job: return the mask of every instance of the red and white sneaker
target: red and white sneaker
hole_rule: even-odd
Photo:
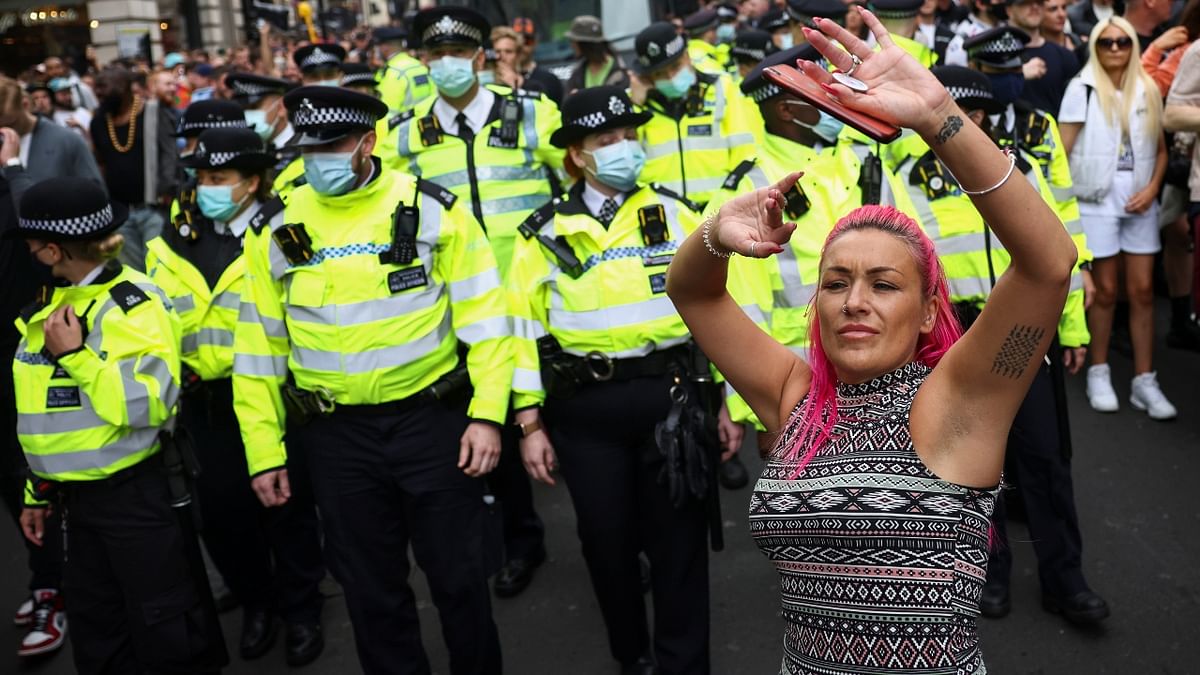
[[[32,622],[34,609],[34,599],[32,595],[26,598],[18,608],[13,618],[14,625],[19,626],[27,626]]]
[[[31,656],[51,652],[61,648],[65,640],[67,628],[67,621],[62,596],[54,590],[36,590],[33,597],[35,603],[29,630],[18,649],[18,656]]]

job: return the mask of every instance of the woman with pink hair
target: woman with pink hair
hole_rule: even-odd
[[[918,132],[952,172],[1011,255],[1012,265],[999,279],[982,314],[964,335],[950,308],[946,280],[932,244],[912,219],[888,207],[865,206],[840,219],[829,235],[821,257],[819,284],[812,303],[810,360],[804,361],[757,329],[726,292],[726,257],[734,253],[761,258],[780,252],[796,225],[782,222],[784,196],[799,175],[730,201],[682,246],[669,270],[668,291],[699,344],[769,429],[781,431],[750,503],[751,532],[780,575],[785,631],[781,673],[984,673],[975,621],[988,558],[988,523],[1001,475],[1009,427],[1052,338],[1067,294],[1077,251],[1057,217],[1026,180],[1013,179],[1013,162],[960,110],[936,78],[897,45],[870,12],[861,13],[882,49],[878,52],[833,22],[821,19],[805,36],[828,60],[869,85],[865,94],[851,91],[814,64],[802,62],[800,67],[848,107]]]

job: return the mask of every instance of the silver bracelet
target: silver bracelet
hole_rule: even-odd
[[[1010,159],[1010,165],[1008,170],[1002,179],[994,185],[981,191],[970,191],[963,187],[955,176],[955,182],[959,183],[959,187],[962,193],[969,196],[980,196],[988,194],[1000,188],[1007,182],[1014,172],[1016,161],[1016,156],[1011,147],[1004,148],[1004,154]]]
[[[711,241],[711,228],[715,221],[718,213],[714,213],[704,220],[702,227],[702,240],[707,250],[713,255],[719,258],[730,258],[735,254],[732,251],[722,252],[715,247]]]

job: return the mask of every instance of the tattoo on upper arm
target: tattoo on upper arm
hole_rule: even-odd
[[[957,115],[950,115],[945,121],[941,129],[936,136],[936,140],[938,144],[943,144],[947,142],[959,132],[963,127],[963,121],[961,117]]]
[[[1039,327],[1015,325],[1006,337],[999,351],[994,358],[991,372],[1012,379],[1017,379],[1024,373],[1043,338],[1045,330]]]

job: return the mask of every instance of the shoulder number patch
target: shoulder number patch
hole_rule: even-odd
[[[116,303],[126,314],[136,307],[149,301],[150,299],[148,295],[134,284],[128,281],[123,281],[113,286],[110,290],[110,295]]]

